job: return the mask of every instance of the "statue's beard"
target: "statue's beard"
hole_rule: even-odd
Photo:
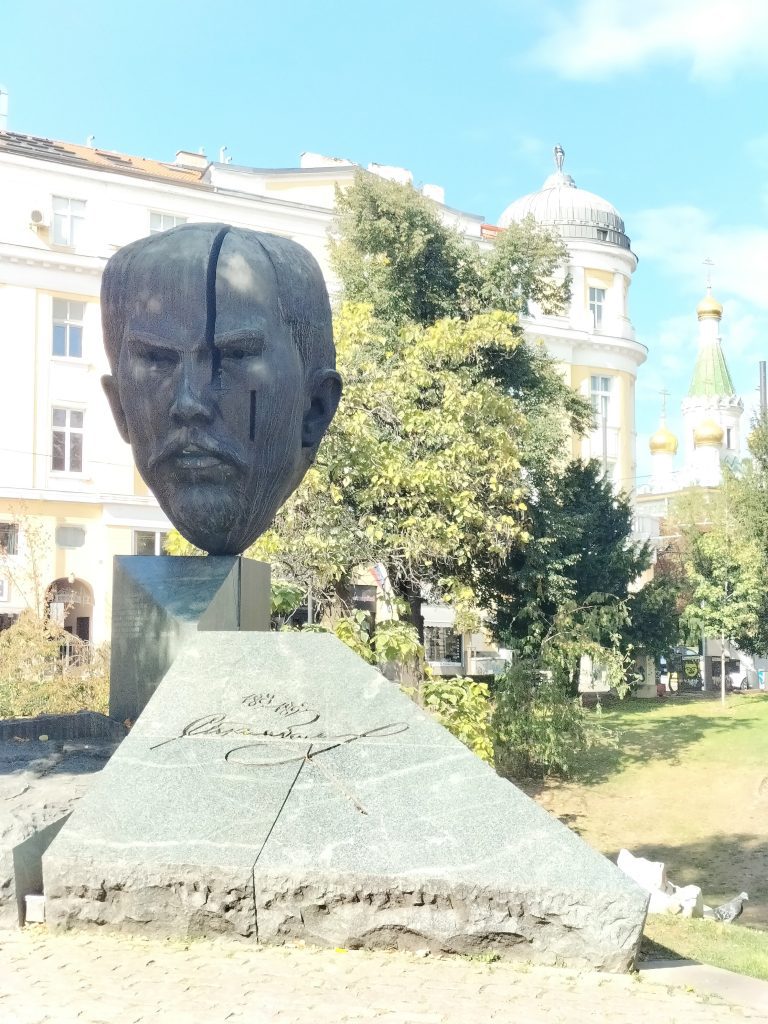
[[[248,534],[251,516],[247,500],[241,495],[242,487],[231,484],[227,487],[211,485],[197,485],[191,486],[177,485],[167,488],[167,492],[162,498],[158,495],[161,506],[181,534],[197,547],[215,554],[239,554],[247,544],[241,538]]]
[[[148,482],[161,507],[178,531],[191,543],[202,550],[218,555],[242,553],[268,528],[279,508],[303,478],[308,464],[303,458],[292,460],[286,455],[280,465],[238,474],[224,482],[205,482],[186,480],[172,480],[164,473],[156,483]]]

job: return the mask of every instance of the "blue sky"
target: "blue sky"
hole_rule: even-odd
[[[257,0],[131,0],[5,0],[0,28],[0,79],[10,91],[11,129],[80,143],[93,133],[98,147],[171,160],[178,148],[204,149],[213,158],[224,144],[236,163],[258,166],[294,166],[303,150],[409,167],[417,181],[444,185],[448,204],[496,219],[511,200],[538,188],[551,169],[551,148],[557,142],[566,149],[566,168],[580,186],[609,198],[622,214],[640,262],[630,293],[630,315],[650,354],[638,377],[639,485],[648,473],[647,436],[657,425],[660,388],[670,390],[670,426],[679,426],[679,400],[687,389],[695,353],[695,305],[704,290],[704,257],[714,259],[713,291],[724,304],[723,343],[735,382],[750,409],[754,403],[759,359],[768,356],[768,131],[764,116],[768,68],[768,4],[762,0],[503,0],[476,0],[471,5],[443,0],[392,0],[388,2],[295,0],[267,4]]]

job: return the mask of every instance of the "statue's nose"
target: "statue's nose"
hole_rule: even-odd
[[[185,366],[176,391],[176,396],[170,411],[171,418],[178,423],[210,423],[213,418],[213,409],[212,404],[205,396],[206,387],[203,381],[193,379],[196,375]]]

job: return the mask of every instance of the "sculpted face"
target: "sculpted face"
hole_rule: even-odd
[[[120,251],[107,268],[102,297],[106,343],[114,373],[102,380],[122,435],[130,442],[138,469],[172,523],[193,544],[213,554],[240,554],[268,527],[277,510],[304,476],[339,402],[341,385],[334,368],[327,295],[312,257],[293,242],[219,225],[190,225],[142,240]]]

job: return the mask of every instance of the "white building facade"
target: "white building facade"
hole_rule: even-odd
[[[563,172],[564,152],[559,145],[554,149],[556,169],[539,190],[512,202],[499,218],[501,228],[530,216],[540,224],[559,232],[569,251],[572,284],[570,307],[560,316],[547,315],[535,307],[523,324],[529,337],[543,341],[549,354],[559,362],[568,383],[590,401],[595,412],[595,426],[589,437],[574,440],[573,457],[599,459],[616,488],[631,494],[635,486],[636,470],[635,386],[638,369],[647,357],[647,348],[637,341],[629,315],[628,301],[631,278],[638,265],[622,217],[606,199],[578,187],[571,176]]]
[[[109,637],[113,555],[159,553],[170,525],[135,469],[129,447],[119,438],[99,380],[109,370],[102,344],[99,298],[101,275],[108,258],[129,241],[187,222],[222,222],[290,237],[308,248],[319,261],[332,292],[336,289],[326,250],[337,187],[352,183],[357,165],[304,153],[299,168],[262,170],[212,162],[200,154],[179,152],[173,164],[0,131],[0,348],[4,357],[0,409],[0,629],[26,608],[48,604],[70,631],[96,644]],[[440,188],[426,188],[445,220],[482,245],[482,218],[446,208]],[[411,181],[407,171],[376,165],[369,169],[391,179]]]
[[[305,153],[297,168],[257,169],[210,161],[202,154],[180,151],[171,164],[0,130],[0,343],[4,357],[0,409],[0,629],[27,607],[47,602],[69,630],[96,644],[109,637],[113,555],[160,553],[169,524],[134,467],[129,447],[119,437],[99,381],[108,368],[102,344],[99,298],[101,275],[108,258],[129,241],[186,222],[223,222],[287,236],[307,247],[320,262],[332,293],[338,289],[329,265],[327,246],[337,188],[350,184],[359,168],[351,162]],[[602,458],[617,485],[629,490],[634,482],[634,379],[646,350],[635,341],[627,310],[627,291],[636,263],[620,217],[606,201],[577,188],[560,165],[541,191],[514,202],[503,214],[501,226],[528,214],[561,232],[569,247],[573,285],[572,306],[564,316],[548,317],[535,310],[525,325],[530,338],[541,338],[562,367],[566,379],[593,402],[599,425],[590,438],[574,441],[573,455]],[[428,640],[443,671],[470,671],[475,661],[493,657],[482,636],[454,638],[444,609],[425,607]],[[422,188],[443,219],[481,247],[489,247],[498,229],[479,216],[446,207],[442,189],[431,184]],[[371,164],[368,171],[409,184],[412,175],[400,168]]]

